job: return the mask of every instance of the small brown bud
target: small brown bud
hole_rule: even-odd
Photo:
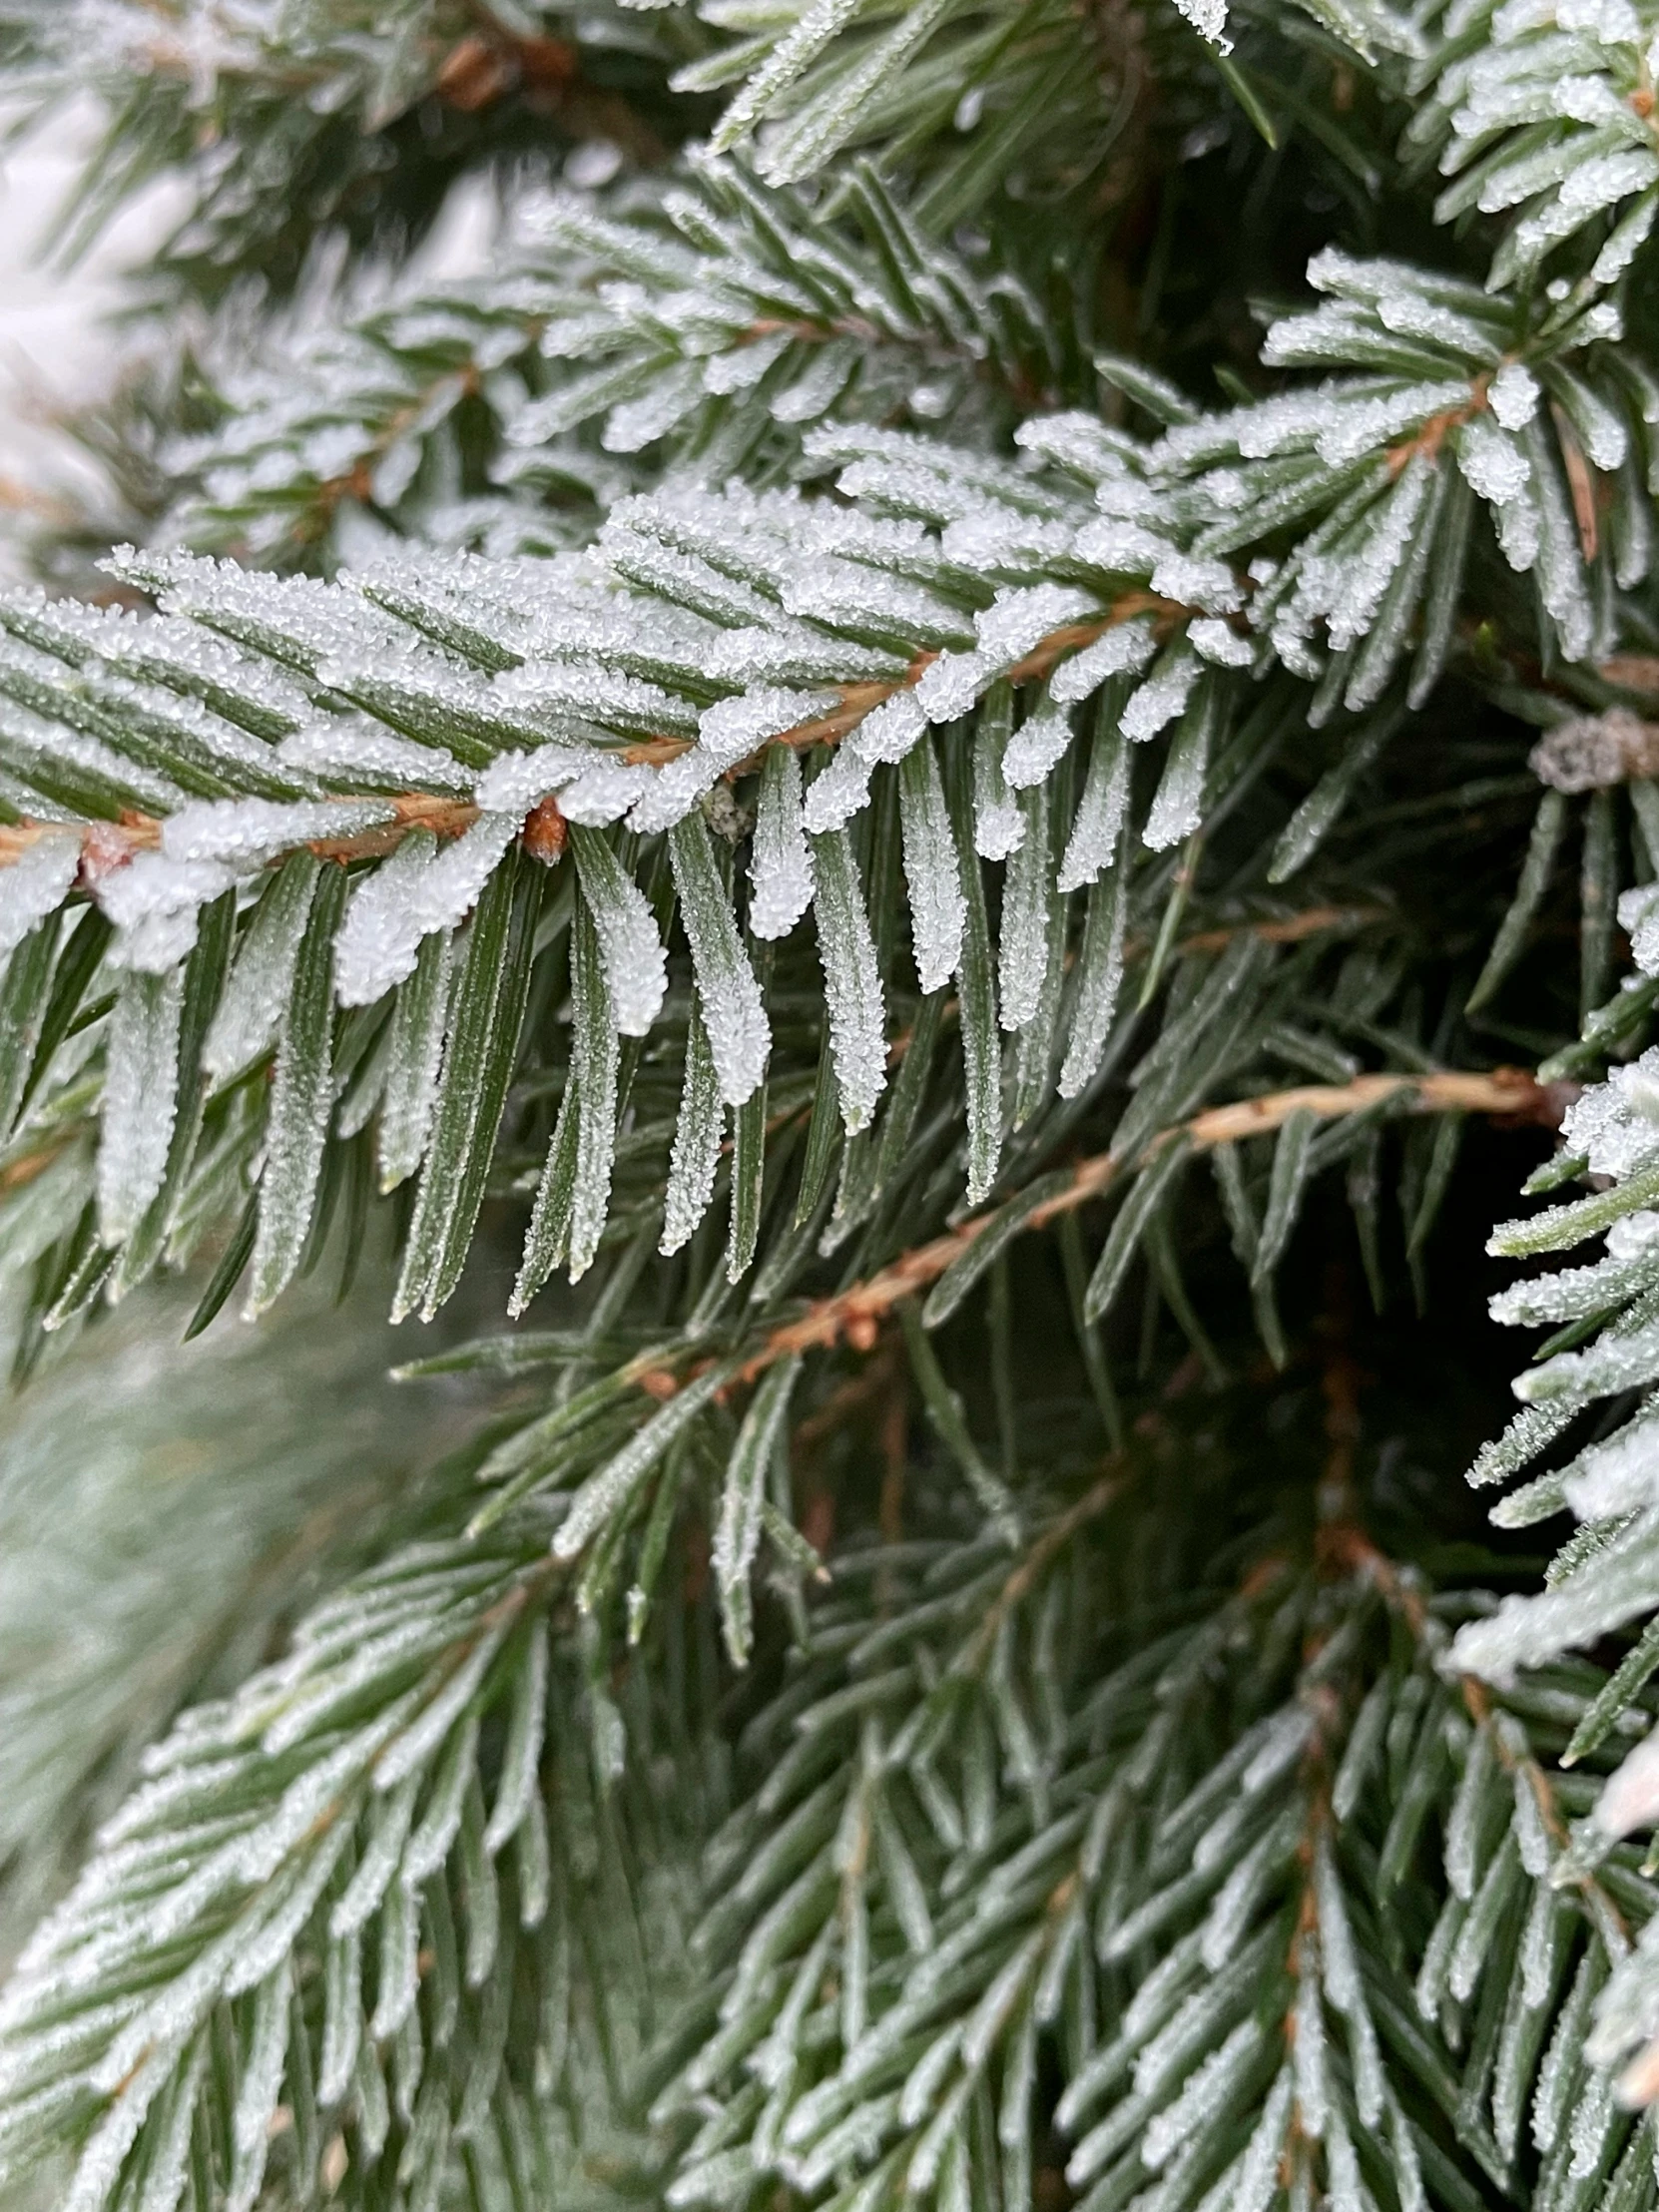
[[[320,2177],[325,2195],[331,2196],[337,2191],[348,2169],[349,2158],[343,2134],[336,2132],[327,2144],[320,2166]]]
[[[435,91],[446,104],[464,114],[478,113],[511,89],[515,74],[508,58],[499,48],[474,34],[461,39],[448,53],[435,79]]]
[[[549,867],[559,860],[564,850],[567,837],[567,825],[555,798],[550,795],[540,802],[527,818],[522,835],[523,847],[533,857]]]
[[[78,880],[81,888],[92,889],[112,874],[130,864],[134,854],[134,841],[121,826],[95,821],[82,833],[82,854]]]

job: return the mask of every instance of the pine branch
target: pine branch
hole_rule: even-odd
[[[457,837],[477,822],[480,810],[470,802],[446,800],[419,793],[354,795],[346,804],[360,803],[388,819],[354,835],[303,838],[281,846],[273,856],[273,865],[296,851],[307,851],[319,858],[342,863],[387,857],[409,832],[420,829],[439,838]],[[163,849],[163,819],[126,809],[120,822],[91,822],[78,831],[81,858],[76,878],[77,888],[88,890],[139,853]],[[65,837],[65,824],[25,819],[0,826],[0,866],[17,864],[28,854]]]
[[[161,13],[139,0],[74,0],[65,8],[13,0],[29,31],[34,63],[23,88],[38,113],[85,89],[107,96],[110,121],[59,221],[57,244],[67,254],[85,253],[130,195],[170,170],[191,188],[190,210],[153,257],[152,273],[175,296],[180,287],[217,304],[247,276],[291,293],[330,228],[340,227],[358,251],[404,255],[432,223],[455,176],[542,145],[551,132],[568,144],[602,137],[637,161],[660,161],[691,119],[665,89],[666,70],[689,51],[674,19],[587,15],[579,25],[556,9],[482,11],[461,0],[402,0],[366,9],[353,0],[307,0],[281,11],[229,11],[216,0],[184,0]]]
[[[196,197],[152,273],[159,294],[289,293],[326,228],[343,243],[294,315],[227,311],[204,342],[219,385],[164,529],[331,580],[128,551],[113,565],[136,614],[0,593],[0,1285],[25,1372],[51,1333],[202,1255],[195,1332],[239,1290],[251,1317],[383,1219],[401,1316],[430,1316],[522,1235],[506,1332],[405,1363],[403,1379],[473,1378],[466,1450],[362,1542],[376,1562],[323,1601],[273,1590],[292,1640],[226,1697],[177,1718],[0,1996],[0,2145],[19,2171],[68,2157],[67,2212],[693,2207],[1124,2212],[1647,2212],[1659,2067],[1653,1827],[1659,1173],[1647,1029],[1659,1000],[1651,609],[1659,414],[1641,289],[1655,196],[1649,2],[1400,15],[1370,0],[1217,9],[969,1],[566,14],[547,5],[0,3],[0,48],[95,84],[120,38],[170,45],[167,68],[118,78],[83,235],[169,162]],[[1434,1280],[1484,1189],[1458,1150],[1471,1115],[1563,1138],[1531,1189],[1595,1186],[1498,1234],[1517,1258],[1606,1237],[1605,1255],[1503,1294],[1498,1318],[1550,1332],[1478,1479],[1537,1471],[1495,1518],[1575,1523],[1542,1588],[1472,1544],[1439,1459],[1483,1407],[1481,1342]],[[458,176],[551,161],[605,132],[485,276],[438,289],[386,277]],[[66,1748],[60,1829],[94,1801]],[[1349,1310],[1356,1233],[1376,1316]],[[1402,1268],[1429,1323],[1384,1303]]]
[[[1550,64],[1595,88],[1594,98],[1573,102],[1573,112],[1538,113],[1531,82],[1544,28],[1485,11],[1459,25],[1416,74],[1421,98],[1405,138],[1418,166],[1435,160],[1441,174],[1453,179],[1435,201],[1435,220],[1450,223],[1474,205],[1491,214],[1516,210],[1493,264],[1493,284],[1525,280],[1570,242],[1569,268],[1580,299],[1615,281],[1628,267],[1652,228],[1659,158],[1654,146],[1654,99],[1642,23],[1636,12],[1562,32],[1548,52]],[[1566,191],[1562,184],[1581,163],[1601,160],[1595,190]]]
[[[1361,1076],[1346,1085],[1300,1086],[1207,1109],[1181,1126],[1161,1132],[1135,1160],[1110,1152],[1085,1159],[1059,1177],[1060,1187],[1036,1196],[1036,1186],[1005,1206],[970,1216],[947,1234],[901,1257],[876,1277],[821,1302],[799,1321],[781,1327],[744,1366],[740,1379],[751,1382],[778,1361],[845,1342],[858,1350],[870,1350],[879,1324],[898,1306],[938,1282],[983,1237],[991,1233],[999,1251],[1012,1234],[1039,1229],[1105,1195],[1126,1177],[1145,1172],[1174,1147],[1198,1153],[1281,1130],[1296,1116],[1335,1120],[1391,1104],[1415,1114],[1485,1113],[1507,1121],[1538,1121],[1553,1127],[1561,1111],[1561,1100],[1521,1069],[1499,1069],[1487,1074],[1451,1071]]]
[[[1433,1673],[1444,1635],[1408,1574],[1327,1550],[1323,1575],[1303,1583],[1284,1556],[1269,1554],[1208,1622],[1188,1623],[1085,1691],[1076,1722],[1034,1730],[1020,1703],[1032,1678],[1015,1639],[1051,1565],[1093,1520],[1099,1487],[1042,1536],[1011,1581],[962,1559],[907,1594],[873,1551],[854,1571],[887,1573],[885,1617],[841,1658],[831,1637],[773,1722],[751,1730],[752,1755],[771,1776],[715,1845],[700,1951],[733,1967],[715,2023],[700,2015],[694,2056],[658,2100],[659,2117],[694,2108],[704,2121],[674,2188],[683,2201],[718,2202],[773,2175],[811,2191],[827,2159],[855,2157],[859,2187],[924,2185],[965,2148],[977,2095],[1000,2117],[1001,2157],[1020,2156],[1034,2126],[1031,2041],[1053,2038],[1069,2075],[1057,2112],[1071,2186],[1129,2192],[1166,2178],[1188,2198],[1262,2190],[1282,2161],[1335,2192],[1361,2171],[1382,2202],[1506,2183],[1524,2096],[1539,2064],[1546,2005],[1583,1926],[1504,1825],[1509,1767],[1536,1770],[1515,1716],[1486,1708],[1473,1728],[1457,1722],[1458,1693]],[[1416,1715],[1457,1747],[1438,1783],[1453,1896],[1410,1991],[1371,1932],[1399,1883],[1416,1881],[1423,1794],[1381,1758],[1392,1713]],[[1260,1605],[1303,1625],[1300,1695],[1276,1709],[1273,1690],[1215,1735],[1206,1734],[1207,1657]],[[1519,1930],[1492,1908],[1528,1876],[1549,1943],[1548,1984],[1515,2014],[1541,2032],[1506,2032],[1499,2068],[1465,2049],[1456,2014],[1489,1963],[1497,1990]],[[953,1826],[972,1789],[973,1716],[980,1700],[1007,1758],[999,1812]],[[1412,1665],[1367,1679],[1357,1630],[1381,1596],[1408,1622]],[[1576,2058],[1559,2045],[1542,2070],[1537,2140],[1564,2167]],[[1607,2173],[1627,2145],[1627,2123],[1601,2099],[1571,2129],[1574,2171]],[[1092,1549],[1084,1603],[1110,1621],[1111,1537]],[[933,1721],[905,1706],[905,1670],[936,1640],[920,1682],[940,1684]],[[804,2079],[784,2055],[806,2033],[834,2067]],[[1606,1972],[1603,1936],[1588,1931],[1581,1979]],[[1473,1910],[1471,1936],[1504,1928],[1500,1957],[1459,1936]],[[760,1847],[761,1823],[795,1847],[776,1862]],[[1047,1583],[1049,1611],[1066,1615],[1065,1580]],[[779,1727],[814,1755],[775,1751]],[[1043,1647],[1075,1654],[1075,1632]]]
[[[162,460],[179,482],[159,533],[174,542],[281,563],[319,561],[361,512],[399,533],[505,552],[544,552],[589,535],[598,509],[647,480],[642,450],[717,477],[739,465],[777,477],[798,465],[801,430],[828,416],[949,424],[958,442],[990,443],[1022,412],[1057,401],[1062,345],[1029,290],[984,255],[966,262],[911,226],[872,173],[860,168],[846,180],[847,219],[831,226],[799,195],[766,191],[739,165],[698,163],[648,199],[630,182],[612,214],[590,196],[521,194],[486,275],[439,286],[403,283],[365,310],[328,297],[256,327],[252,363],[247,332],[207,347],[216,426],[166,445]]]

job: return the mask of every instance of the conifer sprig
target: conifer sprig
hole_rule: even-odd
[[[411,1344],[399,1385],[466,1438],[325,1576],[273,1593],[259,1663],[173,1671],[112,1745],[156,1748],[0,1990],[0,2159],[71,2212],[511,2212],[573,2204],[1085,2212],[1643,2212],[1655,2199],[1654,1674],[1652,1009],[1659,994],[1652,255],[1652,25],[1620,0],[1415,12],[1341,1],[1008,10],[999,0],[623,7],[15,3],[0,50],[53,90],[121,80],[70,238],[176,162],[193,208],[150,276],[199,312],[152,543],[113,556],[111,606],[0,592],[0,1320],[25,1378],[58,1331],[186,1270],[205,1372],[235,1301],[274,1348],[297,1281],[385,1230],[394,1319],[507,1310],[484,1337]],[[1485,1421],[1484,1341],[1461,1308],[1494,1177],[1560,1132],[1498,1254],[1607,1253],[1499,1291],[1497,1318],[1549,1332],[1476,1481],[1526,1474],[1474,1545],[1444,1455]],[[457,179],[510,204],[490,269],[440,286],[397,268]],[[1503,1532],[1575,1517],[1542,1587]],[[93,1801],[85,1759],[52,1800],[55,1854]],[[0,1713],[14,1660],[0,1579]]]

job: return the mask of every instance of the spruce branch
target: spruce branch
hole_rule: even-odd
[[[713,476],[741,461],[777,476],[795,465],[802,429],[827,415],[926,425],[946,415],[956,440],[987,443],[1022,413],[1056,401],[1064,336],[1014,274],[986,257],[960,258],[911,227],[873,173],[858,168],[848,181],[847,218],[832,227],[801,196],[766,191],[738,164],[698,162],[648,197],[630,183],[613,208],[589,195],[524,193],[514,204],[487,275],[441,285],[400,279],[385,297],[320,320],[318,304],[259,326],[257,353],[233,333],[208,346],[203,368],[219,420],[203,433],[169,441],[162,458],[176,485],[159,534],[174,541],[281,564],[325,561],[353,517],[494,552],[542,551],[586,537],[599,509],[648,478],[637,453],[661,454]],[[273,347],[285,355],[280,376],[263,365]]]
[[[499,1333],[404,1361],[410,1427],[435,1386],[468,1444],[396,1498],[332,1596],[272,1590],[290,1637],[203,1686],[0,1994],[0,2137],[23,2166],[72,2158],[72,2212],[695,2207],[1126,2212],[1644,2212],[1653,2203],[1655,1883],[1653,1387],[1658,798],[1649,777],[1659,407],[1642,289],[1655,195],[1650,0],[1400,13],[1371,0],[1071,9],[992,0],[584,10],[511,1],[0,4],[0,51],[96,83],[117,37],[173,41],[170,64],[126,81],[78,221],[88,236],[159,163],[178,162],[195,207],[153,279],[228,304],[189,334],[207,375],[156,389],[169,471],[155,546],[115,557],[118,609],[0,592],[0,1322],[50,1386],[54,1333],[202,1256],[192,1330],[243,1293],[260,1348],[297,1280],[384,1222],[403,1316],[517,1273]],[[1498,1318],[1546,1332],[1511,1428],[1480,1457],[1502,1528],[1571,1528],[1546,1578],[1477,1545],[1441,1473],[1445,1439],[1484,1418],[1486,1365],[1457,1248],[1501,1144],[1463,1142],[1473,1118],[1561,1140],[1503,1254],[1596,1252],[1503,1293]],[[441,286],[395,271],[456,179],[490,175],[515,209],[490,269]],[[1351,1312],[1332,1263],[1357,1237],[1376,1311]],[[60,1833],[94,1803],[77,1767]]]
[[[1562,1099],[1523,1070],[1508,1068],[1485,1073],[1456,1071],[1363,1075],[1344,1085],[1300,1086],[1206,1109],[1184,1124],[1160,1133],[1135,1160],[1110,1151],[1083,1160],[1057,1177],[1060,1187],[970,1216],[948,1233],[904,1255],[875,1277],[820,1302],[798,1321],[784,1325],[745,1363],[740,1380],[752,1382],[779,1360],[845,1342],[858,1351],[872,1348],[879,1324],[899,1305],[935,1284],[988,1232],[1002,1245],[1008,1234],[1040,1229],[1103,1196],[1125,1177],[1150,1169],[1163,1154],[1177,1148],[1198,1153],[1283,1129],[1297,1114],[1333,1121],[1386,1105],[1422,1115],[1483,1113],[1504,1120],[1557,1125]]]
[[[19,89],[35,114],[48,113],[81,87],[108,96],[109,120],[58,222],[55,245],[67,255],[87,252],[129,194],[171,168],[189,190],[189,208],[153,256],[152,275],[168,294],[184,289],[217,304],[251,272],[279,292],[292,292],[330,229],[340,228],[358,250],[402,257],[430,226],[455,176],[521,154],[553,133],[567,144],[602,136],[644,162],[659,160],[686,128],[664,78],[687,48],[670,27],[615,12],[603,28],[592,14],[580,25],[559,9],[484,11],[454,0],[400,0],[372,9],[350,0],[308,0],[283,10],[227,8],[217,0],[183,0],[159,10],[140,0],[72,0],[68,7],[13,0],[6,13],[31,52]]]
[[[423,830],[439,838],[458,836],[477,822],[479,811],[474,804],[415,793],[364,796],[364,805],[384,814],[388,819],[354,835],[304,838],[274,853],[273,866],[293,851],[309,851],[319,858],[343,863],[387,857],[410,831]],[[163,820],[128,809],[119,822],[92,822],[79,830],[80,862],[76,879],[78,888],[88,889],[141,852],[160,851],[163,840]],[[64,837],[65,825],[24,819],[0,826],[0,866],[18,863],[29,853]],[[533,833],[526,824],[526,834],[545,846],[553,832],[546,815]]]

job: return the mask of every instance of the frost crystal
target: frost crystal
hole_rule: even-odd
[[[629,764],[603,754],[558,792],[559,809],[568,824],[602,828],[618,821],[650,791],[653,782],[652,771],[643,764]]]
[[[840,829],[868,803],[871,773],[870,764],[845,745],[836,751],[827,770],[816,778],[805,799],[805,818],[807,829],[816,834]]]
[[[1121,736],[1114,729],[1098,737],[1086,782],[1058,873],[1058,887],[1066,892],[1091,882],[1112,863],[1128,803],[1130,784],[1130,757]]]
[[[1294,2087],[1289,2070],[1281,2070],[1269,2094],[1248,2145],[1230,2202],[1230,2212],[1266,2212],[1276,2195]]]
[[[870,765],[896,763],[905,757],[927,727],[928,719],[912,690],[900,688],[868,713],[847,740],[847,749],[861,761]]]
[[[813,871],[803,824],[801,768],[794,749],[780,746],[769,748],[763,767],[751,860],[750,926],[757,937],[768,941],[786,936],[805,913],[813,898]]]
[[[1561,1909],[1560,1902],[1547,1886],[1540,1886],[1535,1892],[1522,1934],[1519,1955],[1519,1964],[1522,2002],[1526,2009],[1535,2011],[1547,1998],[1555,1964],[1555,1927]]]
[[[1432,480],[1428,464],[1417,455],[1406,468],[1356,558],[1344,569],[1341,586],[1327,604],[1331,648],[1340,653],[1371,630],[1383,595],[1414,537],[1423,508],[1428,501]]]
[[[182,808],[162,825],[161,851],[165,859],[188,863],[220,862],[248,871],[283,851],[303,843],[350,837],[395,819],[395,811],[382,802],[361,800],[284,804],[246,798],[238,801],[201,803]]]
[[[1540,386],[1531,371],[1517,361],[1508,361],[1501,367],[1488,388],[1487,399],[1493,415],[1504,430],[1517,432],[1533,418],[1541,396]]]
[[[1478,415],[1462,427],[1457,439],[1457,457],[1463,474],[1477,495],[1500,509],[1521,498],[1530,480],[1530,465],[1523,450],[1506,431]]]
[[[805,691],[774,687],[761,687],[742,695],[719,702],[702,713],[699,729],[699,748],[725,769],[748,757],[769,739],[821,718],[838,704],[838,694],[828,690]]]
[[[960,883],[960,864],[933,747],[930,742],[918,746],[905,760],[900,773],[900,805],[903,862],[909,894],[913,951],[921,990],[927,994],[941,987],[955,971],[960,959],[967,904]]]
[[[202,1049],[204,1070],[220,1082],[252,1065],[274,1042],[290,991],[293,966],[308,910],[317,863],[307,854],[298,854],[277,875],[262,897],[242,941],[232,975]]]
[[[1138,673],[1152,658],[1157,645],[1151,620],[1141,617],[1119,624],[1056,668],[1048,686],[1050,698],[1059,705],[1071,705],[1088,697],[1113,674]]]
[[[1510,567],[1520,574],[1532,568],[1538,559],[1542,532],[1540,512],[1530,480],[1519,495],[1508,503],[1494,507],[1493,516],[1500,546]]]
[[[864,905],[856,862],[844,830],[816,836],[813,845],[817,921],[830,1029],[830,1040],[844,1123],[850,1133],[866,1126],[886,1082],[886,1052],[882,998],[875,948]]]
[[[1301,1937],[1301,1966],[1294,2007],[1292,2049],[1300,2123],[1307,2134],[1317,2139],[1324,2136],[1329,2106],[1324,2009],[1318,1967],[1318,1937],[1311,1930]]]
[[[110,1020],[97,1169],[97,1199],[100,1240],[107,1246],[118,1246],[134,1233],[162,1185],[172,1137],[177,1098],[179,1033],[183,1000],[182,971],[162,975],[134,972],[124,981]]]
[[[1201,35],[1212,44],[1227,50],[1230,44],[1224,36],[1228,17],[1227,0],[1176,0],[1180,11]]]
[[[1154,2170],[1164,2165],[1181,2145],[1223,2112],[1254,2063],[1263,2038],[1263,2028],[1254,2018],[1240,2022],[1223,2042],[1189,2077],[1177,2098],[1150,2123],[1141,2142],[1142,2163]]]
[[[282,740],[276,755],[283,765],[308,776],[345,783],[354,789],[375,788],[396,792],[423,791],[460,795],[470,790],[471,775],[448,751],[400,738],[364,715],[338,715],[318,717]]]
[[[1659,1158],[1659,1046],[1649,1047],[1635,1063],[1613,1069],[1604,1082],[1589,1089],[1570,1106],[1563,1123],[1563,1143],[1571,1152],[1586,1154],[1591,1172],[1623,1181]]]
[[[80,862],[80,839],[75,829],[43,832],[12,861],[0,868],[0,959],[7,958],[30,930],[63,902],[75,878]]]
[[[1367,2212],[1372,2200],[1363,2182],[1357,2153],[1339,2112],[1334,2112],[1327,2135],[1326,2154],[1330,2177],[1329,2197],[1331,2212]]]
[[[1099,1066],[1111,1029],[1124,972],[1124,940],[1128,901],[1125,869],[1120,866],[1103,882],[1097,881],[1092,888],[1078,972],[1078,984],[1058,1087],[1061,1097],[1074,1098],[1085,1088]]]
[[[1659,886],[1650,884],[1638,886],[1621,894],[1617,906],[1618,922],[1630,937],[1632,954],[1638,967],[1647,975],[1659,974]]]
[[[993,656],[977,652],[942,654],[924,670],[914,689],[914,697],[930,723],[938,724],[956,720],[967,712],[1004,666]]]
[[[1168,541],[1140,523],[1110,511],[1085,526],[1077,535],[1075,549],[1078,558],[1111,575],[1149,579],[1155,567],[1171,550]],[[1097,494],[1103,504],[1111,503],[1117,485],[1107,485]],[[1132,504],[1139,513],[1142,503],[1138,497]]]
[[[1134,692],[1123,711],[1119,722],[1125,737],[1131,744],[1147,741],[1183,712],[1202,671],[1202,664],[1189,652],[1178,649],[1166,656],[1152,676]]]
[[[592,756],[561,745],[551,744],[533,751],[517,751],[501,754],[477,777],[473,795],[482,810],[524,816],[544,798],[560,790],[586,767]]]
[[[1026,1027],[1037,1013],[1048,962],[1048,868],[1046,796],[1039,791],[1025,803],[1026,834],[1010,862],[1005,879],[998,958],[1001,1027],[1016,1032]]]
[[[673,827],[670,835],[671,858],[714,1061],[724,1099],[733,1106],[742,1105],[760,1085],[772,1042],[759,986],[737,933],[736,922],[704,821],[695,816]]]
[[[1566,1501],[1581,1521],[1609,1520],[1659,1502],[1659,1410],[1632,1421],[1606,1440],[1588,1446],[1566,1471],[1564,1486]]]
[[[623,1035],[644,1036],[660,1013],[667,986],[666,955],[650,905],[607,841],[592,829],[578,826],[572,829],[571,840],[583,894],[597,933],[616,1029]]]
[[[895,681],[903,676],[907,663],[902,657],[848,638],[833,636],[803,623],[780,621],[776,625],[718,632],[699,660],[706,675],[739,685],[770,684],[795,685],[820,682]]]
[[[198,936],[200,906],[230,890],[237,878],[234,868],[219,862],[174,860],[154,851],[137,853],[127,865],[101,877],[95,887],[98,903],[120,933],[110,955],[116,965],[156,975],[166,974],[191,951]]]
[[[1010,740],[1004,752],[1002,764],[1003,779],[1010,789],[1019,790],[1043,783],[1064,754],[1072,739],[1072,728],[1065,713],[1044,702],[1031,713]]]
[[[630,827],[643,833],[659,832],[685,820],[720,779],[722,772],[719,762],[697,747],[652,773],[652,779],[634,805],[628,817]]]
[[[1208,762],[1209,718],[1201,708],[1187,717],[1171,746],[1164,773],[1143,830],[1143,840],[1150,849],[1165,849],[1191,834],[1199,827]]]
[[[1002,860],[1018,848],[1025,835],[1024,817],[1008,789],[1001,767],[1007,727],[1000,717],[986,713],[975,732],[973,766],[974,818],[974,848],[983,857]]]
[[[711,1204],[719,1162],[724,1111],[719,1080],[701,1014],[694,1002],[688,1031],[679,1117],[672,1149],[660,1252],[667,1257],[683,1248],[695,1232]]]
[[[612,951],[638,932],[610,900],[614,878],[604,886],[610,943],[601,940],[598,909],[591,903],[573,931],[573,1003],[571,1074],[577,1105],[577,1146],[568,1243],[568,1274],[573,1284],[587,1271],[597,1253],[608,1215],[614,1166],[619,1065],[618,1031],[623,1025],[624,1008],[615,1001],[607,980],[619,964]],[[661,944],[655,946],[658,965],[652,1015],[661,1001]],[[638,996],[627,1016],[638,1025],[644,1000]],[[591,830],[586,836],[609,855],[609,851]],[[655,942],[655,928],[648,914],[645,920]]]
[[[1203,658],[1218,666],[1237,668],[1249,667],[1254,659],[1254,651],[1248,640],[1237,635],[1226,622],[1218,618],[1201,618],[1189,624],[1187,632],[1188,641]]]
[[[485,813],[450,846],[396,869],[386,862],[355,891],[334,946],[336,993],[341,1005],[368,1005],[413,971],[421,939],[436,930],[454,928],[474,904],[520,827],[516,814]]]
[[[1149,587],[1157,594],[1217,616],[1236,611],[1243,604],[1243,595],[1231,568],[1225,562],[1171,551],[1164,553],[1153,571]]]

